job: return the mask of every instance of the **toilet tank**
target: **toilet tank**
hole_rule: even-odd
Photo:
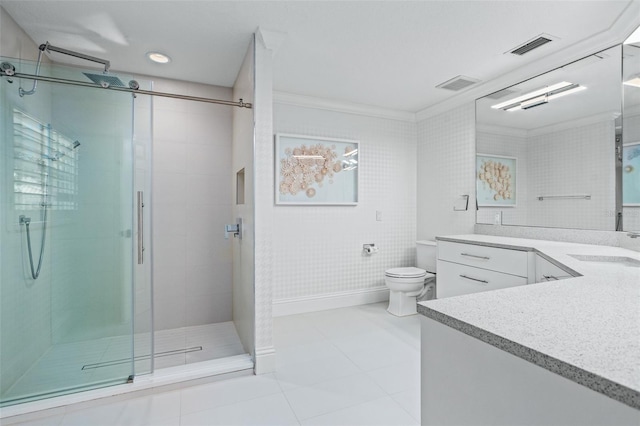
[[[436,273],[436,260],[437,259],[436,252],[437,246],[436,241],[426,240],[416,241],[417,257],[417,267],[425,270],[429,272]]]

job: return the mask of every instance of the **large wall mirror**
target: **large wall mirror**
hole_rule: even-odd
[[[640,231],[640,28],[623,44],[623,127],[622,131],[623,139],[623,145],[621,154],[622,162],[621,169],[623,216],[623,230],[628,231]]]
[[[627,207],[623,199],[622,182],[625,178],[622,157],[630,152],[632,141],[640,142],[640,110],[635,121],[635,136],[622,136],[622,117],[623,91],[621,87],[623,46],[615,46],[495,93],[476,100],[476,180],[478,207],[476,223],[604,230],[621,230],[630,208],[640,213],[640,207]],[[634,100],[636,109],[640,106],[637,96],[640,88],[630,87],[636,91],[627,100]],[[640,49],[635,47],[636,55],[640,55]]]

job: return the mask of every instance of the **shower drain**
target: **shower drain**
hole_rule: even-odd
[[[115,360],[83,365],[81,370],[87,370],[100,368],[123,364],[131,363],[131,358],[124,358]],[[202,346],[196,346],[187,348],[165,351],[155,353],[155,357],[162,357],[183,354],[200,351],[202,351]],[[134,361],[148,360],[151,359],[151,355],[142,355],[134,357]]]

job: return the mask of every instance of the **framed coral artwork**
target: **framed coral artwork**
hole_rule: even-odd
[[[478,207],[515,207],[517,199],[517,159],[514,157],[484,154],[476,154],[476,190]]]
[[[275,203],[279,205],[357,205],[358,201],[359,141],[352,140],[307,136],[281,133],[275,135]]]
[[[640,142],[634,142],[623,145],[622,171],[622,202],[624,207],[640,207]]]

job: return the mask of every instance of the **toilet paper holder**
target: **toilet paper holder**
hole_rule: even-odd
[[[370,244],[363,244],[363,252],[368,255],[370,255],[374,254],[378,252],[378,247],[374,246],[376,245],[372,243]]]

